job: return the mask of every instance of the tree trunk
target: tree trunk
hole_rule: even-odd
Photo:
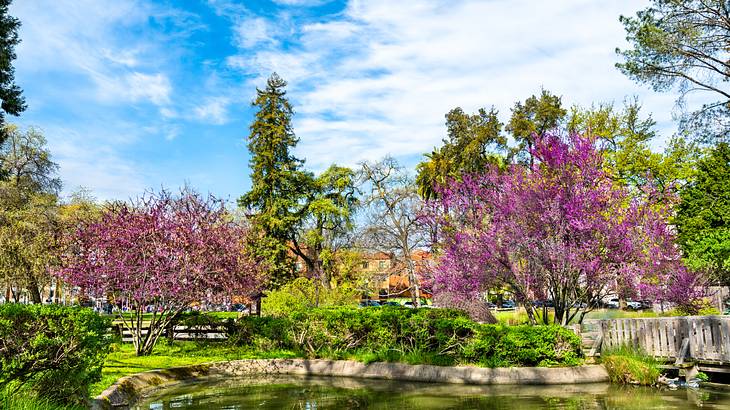
[[[41,304],[42,302],[42,297],[37,285],[35,281],[33,279],[27,288],[28,292],[29,291],[31,298],[31,302],[34,304]]]

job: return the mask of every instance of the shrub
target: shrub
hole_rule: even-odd
[[[313,309],[306,311],[293,312],[290,316],[274,317],[247,317],[239,320],[228,342],[258,349],[283,349],[296,351],[313,358],[336,358],[357,357],[369,362],[378,360],[441,364],[478,364],[484,366],[550,366],[579,364],[581,357],[580,339],[572,332],[559,326],[509,326],[477,323],[471,320],[461,311],[446,309],[410,309],[394,307],[356,309],[348,308]]]
[[[335,288],[329,289],[319,286],[315,279],[311,279],[300,277],[276,290],[267,292],[265,297],[262,301],[262,310],[266,315],[283,316],[291,312],[299,312],[316,307],[349,306],[356,306],[361,293],[347,286],[340,286]]]
[[[35,305],[1,304],[0,309],[0,389],[28,389],[34,392],[40,397],[59,403],[80,404],[88,397],[89,386],[100,379],[102,365],[108,351],[109,339],[106,335],[111,322],[86,308],[51,305]]]
[[[658,364],[654,358],[639,351],[624,347],[614,350],[602,353],[601,360],[608,373],[612,383],[625,384],[629,384],[652,385],[656,383],[660,374]]]

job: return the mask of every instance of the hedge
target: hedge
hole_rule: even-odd
[[[0,390],[13,391],[24,389],[30,390],[40,397],[62,404],[82,404],[88,399],[89,385],[101,379],[101,370],[110,343],[107,334],[111,322],[87,308],[44,305],[0,304]]]
[[[284,317],[244,317],[233,323],[229,321],[229,343],[259,350],[285,349],[295,351],[312,358],[346,357],[374,353],[381,359],[393,357],[396,361],[408,355],[438,358],[438,364],[472,364],[489,367],[524,366],[569,366],[579,364],[582,358],[581,341],[572,331],[555,325],[545,326],[513,326],[497,324],[481,324],[471,321],[463,312],[446,309],[410,309],[394,307],[356,309],[352,308],[315,309],[305,312],[296,312]]]

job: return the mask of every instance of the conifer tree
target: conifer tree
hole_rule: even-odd
[[[273,288],[280,285],[292,278],[294,272],[292,260],[288,253],[288,242],[291,232],[298,223],[304,208],[301,202],[301,198],[311,184],[312,176],[302,170],[303,161],[295,157],[291,152],[298,142],[292,127],[293,110],[286,96],[286,82],[274,72],[268,80],[265,89],[257,89],[257,96],[252,105],[258,108],[248,136],[248,147],[251,157],[249,165],[252,171],[251,177],[252,189],[239,199],[239,205],[250,211],[255,231],[255,245],[256,253],[267,261]]]

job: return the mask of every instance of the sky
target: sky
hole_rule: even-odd
[[[444,113],[458,106],[469,112],[494,105],[504,122],[513,104],[545,89],[562,96],[565,106],[610,102],[620,106],[626,98],[638,97],[646,114],[651,113],[662,136],[655,144],[656,149],[677,129],[673,117],[675,94],[653,92],[648,86],[636,84],[615,69],[615,47],[627,48],[619,15],[632,15],[649,3],[637,0],[596,1],[592,0],[429,0],[417,1],[361,0],[338,1],[316,0],[15,0],[9,12],[21,20],[21,43],[17,48],[16,83],[23,88],[29,109],[12,123],[42,129],[68,194],[83,186],[99,199],[130,199],[150,189],[174,189],[185,184],[232,202],[250,188],[246,135],[254,113],[251,102],[273,70],[289,82],[288,95],[295,108],[294,128],[300,142],[295,152],[315,173],[334,163],[351,167],[364,160],[378,160],[389,153],[410,168],[445,137]]]

